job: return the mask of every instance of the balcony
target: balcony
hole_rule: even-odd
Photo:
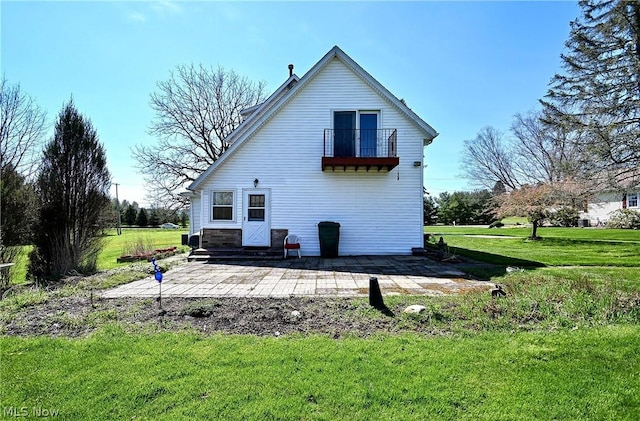
[[[324,129],[324,153],[322,159],[322,171],[356,171],[365,171],[386,172],[390,171],[400,163],[397,154],[397,129]]]

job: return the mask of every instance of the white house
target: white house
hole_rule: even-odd
[[[230,148],[188,187],[191,204],[191,234],[199,234],[200,248],[281,247],[286,233],[300,235],[302,255],[319,256],[318,223],[325,221],[339,222],[340,226],[339,255],[370,255],[411,254],[411,249],[423,245],[423,149],[437,136],[437,132],[336,46],[332,49],[300,79],[290,70],[290,78],[265,102],[244,112],[245,120],[228,138]]]
[[[640,187],[634,191],[632,190],[627,192],[613,191],[605,191],[598,194],[588,203],[586,211],[580,214],[580,218],[589,220],[590,225],[594,226],[599,223],[606,223],[610,216],[611,212],[621,209],[628,209],[640,211],[639,201],[640,193]]]

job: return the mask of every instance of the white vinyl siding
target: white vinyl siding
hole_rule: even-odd
[[[191,235],[199,233],[202,225],[201,218],[201,200],[199,196],[195,195],[191,197],[190,220],[190,230],[189,234]]]
[[[423,236],[422,215],[422,166],[417,167],[412,164],[423,159],[423,134],[415,125],[339,60],[334,59],[312,80],[217,168],[201,186],[203,191],[219,190],[234,186],[236,190],[253,188],[253,180],[259,179],[260,187],[271,190],[271,229],[286,229],[302,237],[302,254],[307,255],[320,255],[317,223],[324,221],[333,221],[341,223],[339,255],[411,254],[411,247],[422,247]],[[324,128],[332,128],[333,110],[379,110],[379,128],[397,128],[399,166],[388,172],[362,172],[322,171],[323,139]],[[241,217],[224,225],[230,228],[242,228]],[[210,209],[211,195],[205,194],[203,198],[202,209]],[[242,195],[235,194],[235,209],[243,209]],[[202,228],[218,226],[210,222]]]

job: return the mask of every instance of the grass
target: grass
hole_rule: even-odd
[[[458,419],[489,420],[536,419],[633,420],[640,411],[640,289],[638,277],[640,235],[637,231],[541,228],[542,241],[527,242],[528,228],[495,229],[428,226],[425,231],[443,236],[455,251],[498,266],[465,268],[504,284],[508,298],[495,300],[485,293],[471,293],[450,297],[385,297],[385,302],[398,314],[392,319],[360,302],[347,317],[356,325],[367,319],[380,324],[391,322],[388,331],[361,339],[348,335],[338,340],[322,335],[263,337],[216,334],[210,337],[184,328],[169,334],[160,320],[136,326],[122,324],[120,310],[100,309],[84,312],[82,318],[58,309],[50,316],[59,324],[97,329],[89,336],[80,339],[0,336],[0,399],[4,411],[25,409],[32,416],[43,409],[56,412],[61,418],[94,420],[113,419],[165,420],[182,419],[351,419]],[[56,298],[114,286],[142,274],[125,269],[110,277],[89,279],[51,291],[28,289],[0,301],[0,323],[39,306],[53,306]],[[202,318],[218,309],[217,301],[196,301],[184,311]],[[400,314],[396,309],[410,303],[424,305],[428,310],[418,315]],[[507,274],[504,269],[508,265],[527,266],[527,271]],[[121,247],[128,240],[112,235],[110,249]],[[479,234],[510,234],[514,239],[479,238]],[[159,231],[171,238],[175,231]]]
[[[509,225],[525,225],[529,222],[528,221],[526,217],[506,217],[501,220],[502,223],[508,226]]]
[[[573,228],[543,227],[538,229],[538,235],[543,238],[564,238],[578,240],[620,242],[640,242],[640,231],[636,230],[618,229],[588,228]],[[449,226],[437,225],[435,226],[426,226],[424,232],[437,236],[444,235],[478,235],[501,236],[511,236],[525,239],[531,234],[531,228],[521,226],[497,228],[490,229],[485,227],[463,226]]]
[[[188,251],[188,246],[181,246],[181,238],[182,230],[153,229],[129,228],[122,228],[122,235],[117,235],[115,230],[108,231],[104,239],[104,246],[98,257],[97,265],[99,270],[106,270],[126,267],[129,263],[117,263],[117,258],[124,254],[128,254],[133,248],[138,249],[141,247],[151,250],[166,248],[176,246],[181,251]],[[26,246],[21,254],[17,262],[12,279],[12,284],[24,284],[26,280],[29,257],[28,256],[33,246]]]
[[[118,321],[122,310],[110,309],[83,312],[82,317],[59,310],[51,316],[58,325],[99,328],[90,336],[78,339],[0,337],[2,400],[4,408],[22,408],[54,411],[65,419],[137,419],[148,420],[197,419],[408,419],[533,419],[634,419],[640,408],[640,361],[635,357],[640,346],[640,294],[620,284],[595,283],[585,278],[570,282],[545,275],[518,273],[509,277],[507,299],[492,300],[486,293],[472,293],[449,297],[386,297],[386,303],[393,308],[404,307],[409,302],[423,304],[428,310],[415,316],[396,312],[395,325],[419,333],[377,334],[361,339],[347,335],[339,340],[321,335],[264,337],[215,334],[209,337],[183,328],[173,333],[162,332],[164,323],[130,326]],[[34,306],[67,294],[72,287],[67,285],[59,292],[30,291],[0,301],[0,310],[10,315],[13,306],[27,312]],[[379,323],[391,319],[361,301],[348,316],[356,325],[366,319]],[[218,308],[217,300],[199,300],[184,308],[201,316]]]
[[[537,419],[632,420],[640,411],[640,360],[636,357],[640,344],[640,327],[623,325],[583,331],[569,331],[542,333],[489,333],[451,338],[429,338],[416,335],[378,336],[365,339],[348,338],[339,340],[319,336],[266,338],[221,335],[206,337],[193,333],[169,334],[128,334],[116,326],[106,327],[93,336],[79,340],[40,338],[0,338],[3,367],[0,379],[3,385],[2,400],[4,408],[43,408],[56,411],[65,419],[101,420],[106,419],[171,420],[176,419],[342,419],[359,420],[382,419],[465,419],[484,420]]]
[[[640,263],[640,232],[633,230],[562,228],[542,227],[538,232],[542,239],[537,241],[528,240],[529,228],[511,228],[491,229],[476,227],[431,226],[425,228],[425,232],[433,234],[432,240],[442,236],[449,247],[449,252],[469,257],[475,260],[502,266],[518,266],[533,269],[539,272],[571,279],[576,279],[583,276],[601,280],[623,280],[638,283]],[[499,270],[495,273],[486,273],[489,277],[502,276],[505,272]],[[477,275],[482,275],[483,270],[470,270]],[[498,238],[484,238],[487,234]]]
[[[471,257],[484,261],[496,259],[485,258],[483,254],[513,258],[531,262],[528,266],[602,266],[635,267],[640,266],[640,243],[623,243],[600,241],[592,241],[563,238],[546,238],[536,241],[528,241],[520,238],[514,239],[502,239],[447,236],[444,241],[457,252],[464,254],[463,250],[475,251]]]
[[[11,271],[11,276],[12,284],[17,284],[24,283],[26,278],[29,260],[29,254],[33,247],[31,246],[22,246],[21,249],[14,262],[14,266],[10,269]]]
[[[141,245],[151,249],[158,249],[176,246],[186,251],[187,247],[181,247],[181,235],[187,231],[181,230],[153,229],[129,228],[122,228],[122,235],[117,235],[115,230],[109,232],[106,237],[106,243],[98,258],[98,269],[103,270],[125,266],[125,263],[117,263],[117,258],[124,254],[129,254],[132,248],[137,248]]]

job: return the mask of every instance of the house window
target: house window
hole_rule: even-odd
[[[628,207],[638,207],[638,194],[629,194],[627,198],[627,201]]]
[[[211,194],[211,204],[212,208],[211,221],[233,221],[234,211],[233,213],[234,195],[234,191],[213,191]]]

